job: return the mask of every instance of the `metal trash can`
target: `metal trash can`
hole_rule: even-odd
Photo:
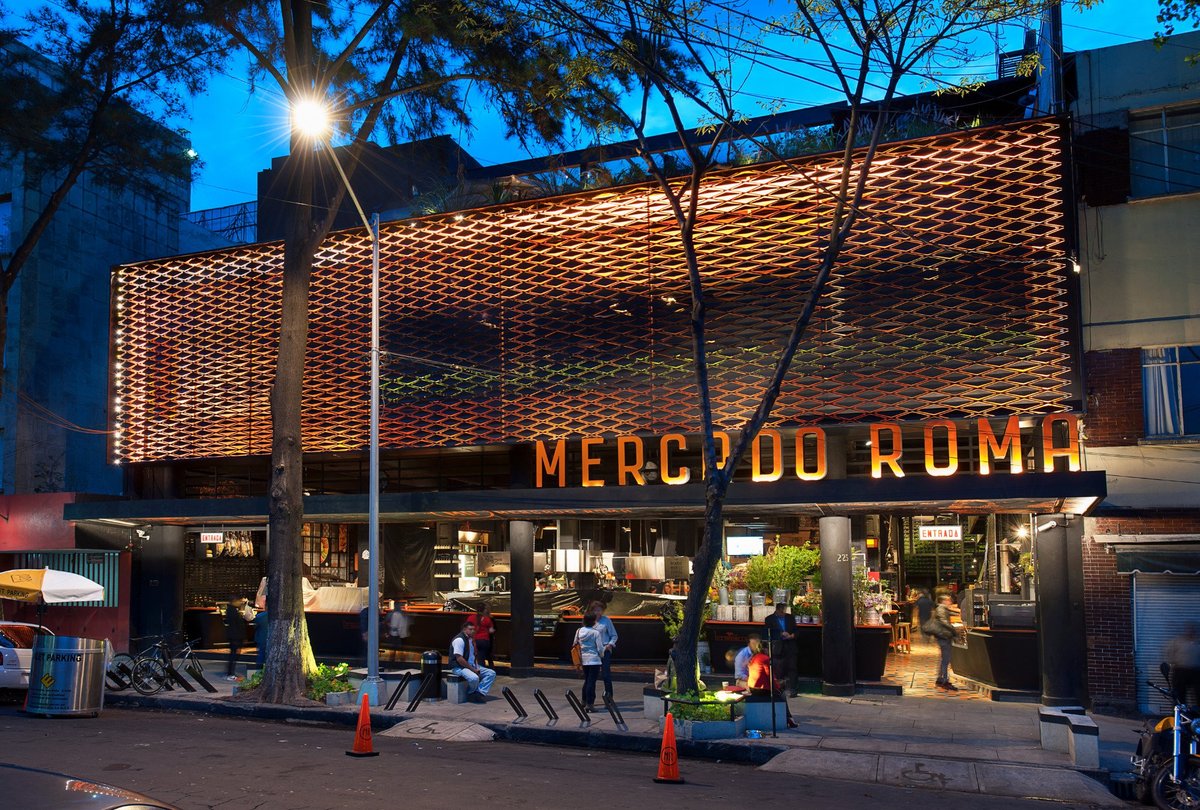
[[[107,642],[102,640],[62,636],[38,635],[33,644],[29,687],[25,710],[29,714],[52,716],[96,716],[103,707],[104,681],[107,662]]]
[[[435,686],[440,686],[442,671],[441,656],[439,652],[435,650],[428,650],[422,653],[421,666],[422,681],[428,674],[433,673],[434,681]]]

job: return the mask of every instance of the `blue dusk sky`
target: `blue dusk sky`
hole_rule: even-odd
[[[186,131],[203,164],[192,187],[192,210],[199,210],[255,200],[257,172],[269,166],[271,158],[286,153],[287,115],[278,89],[268,78],[251,93],[244,56],[231,62],[223,75],[214,76],[207,93],[190,101],[190,117],[173,123]],[[1152,38],[1157,30],[1158,0],[1102,0],[1097,7],[1082,12],[1064,8],[1064,44],[1067,52],[1112,46]],[[768,95],[788,109],[841,100],[838,96],[809,81],[784,82],[777,76],[766,77],[749,74],[743,112],[750,115],[760,114]],[[484,166],[530,157],[519,144],[506,140],[498,124],[485,113],[478,117],[473,131],[454,127],[446,131]],[[1024,32],[1017,26],[1008,26],[996,32],[999,48],[984,36],[975,45],[980,53],[1020,49]],[[34,0],[9,0],[4,5],[13,14],[40,4]],[[973,74],[985,78],[994,77],[994,56],[987,57]],[[930,85],[917,83],[904,88],[908,93],[931,89]]]

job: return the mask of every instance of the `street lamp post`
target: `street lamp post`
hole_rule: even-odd
[[[328,130],[329,112],[326,106],[312,102],[300,102],[294,110],[294,124],[313,137],[327,150],[343,184],[371,238],[372,246],[370,366],[369,493],[368,573],[367,674],[359,694],[367,696],[370,705],[379,705],[382,680],[379,674],[379,451],[380,298],[379,281],[380,246],[378,213],[368,219],[338,159],[334,149],[325,135]]]

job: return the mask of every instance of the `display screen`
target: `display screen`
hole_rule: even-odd
[[[730,536],[726,538],[727,552],[729,556],[749,556],[762,555],[764,543],[762,536]]]

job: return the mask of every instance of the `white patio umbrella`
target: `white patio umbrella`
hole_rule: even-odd
[[[88,578],[74,573],[49,568],[39,569],[17,569],[0,572],[0,598],[37,604],[38,620],[39,625],[47,604],[82,601],[99,601],[104,599],[105,591],[104,587]]]

